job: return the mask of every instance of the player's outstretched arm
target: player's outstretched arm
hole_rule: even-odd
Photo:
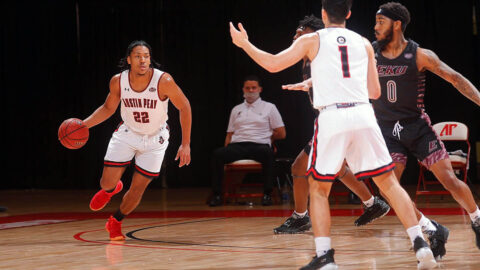
[[[189,101],[179,87],[175,82],[170,74],[164,73],[160,79],[158,87],[159,91],[159,95],[163,98],[168,97],[174,106],[179,110],[179,114],[180,122],[182,130],[182,142],[178,150],[175,160],[180,159],[179,166],[180,168],[184,165],[189,165],[191,160],[190,151],[190,146],[191,126],[192,120],[191,107]]]
[[[461,93],[466,97],[475,103],[480,107],[480,93],[478,89],[467,79],[462,75],[456,71],[440,60],[438,56],[432,51],[427,49],[419,48],[417,50],[417,65],[419,70],[428,70],[434,73],[443,79],[449,82]]]
[[[308,92],[309,90],[312,86],[312,79],[310,78],[302,82],[298,83],[283,85],[282,84],[282,89],[287,90],[295,90],[304,91]]]
[[[103,105],[102,105],[93,113],[83,121],[86,126],[90,128],[99,124],[106,120],[114,114],[117,109],[120,102],[120,88],[119,86],[120,74],[116,74],[118,75],[113,76],[110,82],[110,91]]]
[[[306,54],[310,60],[314,58],[318,50],[318,35],[314,33],[304,35],[294,41],[290,47],[283,51],[275,55],[268,53],[257,48],[249,42],[247,33],[242,24],[238,23],[239,31],[230,21],[230,33],[232,38],[232,42],[237,46],[241,48],[258,64],[271,73],[278,72],[293,65],[302,60]]]

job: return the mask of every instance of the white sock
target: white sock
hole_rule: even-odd
[[[331,238],[329,237],[315,237],[314,242],[315,240],[316,252],[317,256],[320,257],[324,255],[327,251],[331,249]]]
[[[480,211],[478,207],[478,205],[476,210],[477,211],[475,211],[471,213],[469,213],[470,219],[471,217],[472,222],[476,222],[474,221],[478,218],[480,218]]]
[[[428,231],[436,231],[436,227],[433,225],[431,221],[422,214],[422,216],[419,221],[419,225],[421,226],[421,230],[425,233]]]
[[[295,211],[294,212],[299,218],[303,218],[308,212],[308,210],[304,211],[306,212],[300,213],[299,213]]]
[[[411,227],[406,230],[409,237],[411,241],[413,247],[414,240],[418,237],[422,237],[420,238],[424,239],[420,225],[416,225]]]
[[[367,208],[372,206],[374,203],[374,198],[372,195],[371,198],[365,201],[363,201],[363,203]]]

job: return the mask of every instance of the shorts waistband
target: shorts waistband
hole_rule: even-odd
[[[320,113],[325,111],[337,109],[342,109],[354,107],[356,106],[369,104],[371,103],[361,102],[351,102],[347,103],[336,103],[325,106],[320,107],[318,110]]]
[[[140,136],[149,137],[153,137],[158,135],[158,133],[166,129],[166,130],[170,131],[169,127],[167,123],[163,124],[158,130],[151,134],[146,134],[140,133],[135,131],[124,123],[118,128],[120,128],[123,126],[125,130],[129,130],[128,131],[138,135]]]

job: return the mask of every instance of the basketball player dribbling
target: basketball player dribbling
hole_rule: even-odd
[[[351,0],[322,0],[322,18],[326,28],[311,34],[302,35],[287,49],[275,55],[260,50],[249,42],[247,33],[239,22],[237,30],[230,22],[230,31],[233,43],[244,50],[258,64],[271,72],[277,72],[295,64],[305,56],[310,60],[314,95],[314,105],[320,112],[315,125],[314,140],[309,158],[309,187],[311,203],[310,208],[316,248],[316,255],[309,264],[301,269],[337,269],[334,259],[334,251],[331,247],[330,232],[331,217],[329,212],[328,197],[332,184],[345,159],[356,178],[372,177],[379,188],[389,200],[398,217],[406,229],[418,262],[417,266],[421,269],[430,269],[436,266],[434,256],[424,238],[413,208],[412,202],[393,174],[394,165],[387,149],[368,98],[377,99],[380,95],[380,87],[375,62],[373,49],[368,40],[345,28],[345,22],[350,16]]]
[[[134,41],[128,46],[126,56],[119,62],[122,72],[113,76],[110,82],[110,91],[104,104],[97,109],[94,113],[84,120],[84,124],[89,128],[101,123],[114,114],[119,104],[121,104],[121,111],[122,123],[113,134],[108,146],[104,161],[104,166],[100,184],[102,189],[95,194],[90,203],[90,208],[94,211],[100,210],[110,201],[111,197],[122,190],[123,184],[120,178],[133,158],[135,158],[135,167],[130,188],[125,194],[118,210],[108,220],[106,228],[110,235],[111,240],[124,240],[125,238],[121,231],[122,219],[136,208],[140,202],[144,192],[151,180],[159,175],[160,170],[168,144],[169,130],[166,122],[168,118],[167,112],[169,99],[179,111],[179,117],[182,130],[182,141],[175,159],[179,159],[179,167],[190,164],[190,158],[191,108],[188,100],[169,74],[154,68],[157,64],[151,59],[152,51],[150,46],[144,41]]]
[[[381,87],[382,94],[379,99],[372,101],[374,110],[391,156],[395,164],[395,175],[399,181],[405,168],[408,152],[412,153],[424,166],[430,170],[455,199],[469,214],[471,221],[471,226],[476,236],[476,245],[480,250],[480,211],[468,186],[462,181],[458,179],[453,171],[449,157],[444,146],[431,126],[431,122],[425,111],[423,100],[425,92],[425,70],[430,71],[449,82],[461,93],[480,107],[480,94],[474,85],[460,74],[441,61],[433,51],[419,47],[417,43],[410,39],[406,40],[403,34],[410,20],[410,14],[406,7],[399,3],[390,2],[380,6],[376,15],[375,34],[377,41],[373,43]],[[415,208],[416,214],[423,232],[427,234],[435,257],[440,258],[446,254],[445,246],[449,233],[448,229],[434,221],[425,217],[419,210]]]
[[[293,183],[294,205],[295,209],[291,216],[281,225],[273,229],[275,234],[292,234],[305,232],[311,228],[310,218],[308,214],[308,183],[306,173],[308,162],[308,156],[311,149],[312,141],[310,141],[298,155],[292,165],[291,169],[294,185]],[[364,225],[384,216],[389,212],[390,206],[380,198],[372,195],[363,181],[358,181],[344,163],[338,173],[338,179],[341,181],[360,198],[364,206],[364,212],[355,222],[356,226]],[[294,41],[302,35],[314,32],[324,28],[324,24],[320,18],[310,15],[300,21],[293,39]],[[303,60],[302,71],[304,81],[311,77],[310,62],[306,56]],[[313,106],[313,97],[312,88],[310,87],[304,90],[308,92],[310,100]],[[319,112],[315,110],[316,115]],[[283,88],[288,89],[288,87]]]

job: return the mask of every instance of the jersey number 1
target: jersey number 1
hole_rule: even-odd
[[[348,59],[348,55],[347,46],[338,46],[340,52],[342,69],[343,77],[346,78],[350,78],[349,68]]]

